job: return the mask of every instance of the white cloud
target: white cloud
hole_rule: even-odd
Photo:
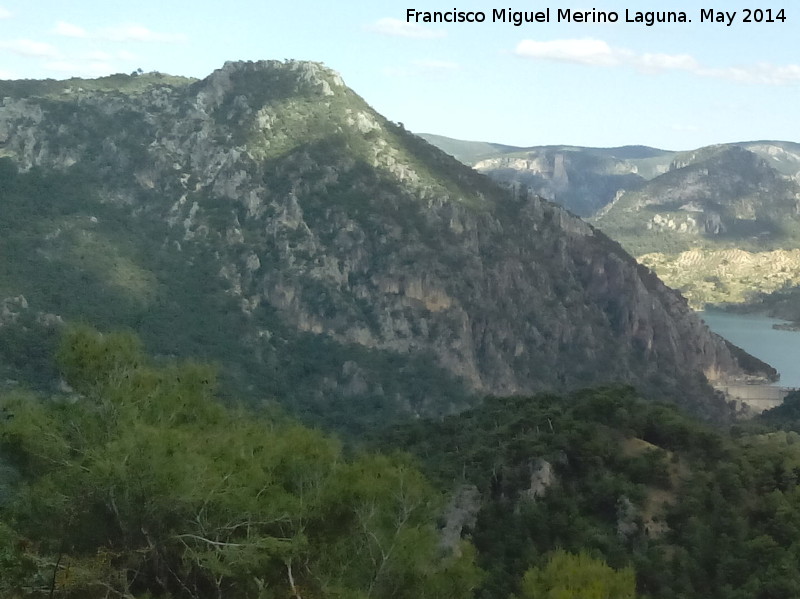
[[[399,19],[389,18],[383,18],[367,26],[368,30],[384,35],[398,37],[425,39],[445,38],[447,34],[444,30],[431,29],[415,23],[409,23]]]
[[[153,31],[141,25],[135,24],[126,24],[110,27],[100,30],[97,37],[108,41],[121,42],[167,43],[178,43],[187,41],[187,35],[180,33],[161,33]]]
[[[695,58],[689,55],[685,54],[672,55],[668,54],[653,54],[647,53],[642,55],[633,55],[630,60],[633,65],[642,70],[649,72],[656,72],[670,70],[677,70],[696,71],[701,67]]]
[[[563,39],[548,41],[524,40],[516,46],[515,55],[530,59],[575,63],[592,66],[611,67],[629,67],[645,73],[655,73],[669,71],[684,71],[701,77],[718,78],[740,83],[776,85],[800,83],[800,65],[793,64],[783,65],[776,65],[769,63],[719,68],[706,67],[689,54],[639,53],[623,48],[612,47],[604,41],[595,39]]]
[[[88,37],[85,29],[79,26],[67,22],[59,21],[53,29],[52,32],[58,35],[69,37],[80,38]]]
[[[138,60],[138,56],[128,51],[109,52],[101,50],[94,50],[79,54],[80,59],[101,62],[108,62],[118,60],[126,62],[130,62]]]
[[[416,60],[413,64],[424,69],[440,71],[450,71],[459,69],[460,65],[457,63],[449,61],[424,59],[422,60]]]
[[[15,40],[5,41],[0,42],[0,49],[4,49],[19,55],[29,57],[33,57],[56,58],[59,54],[58,50],[50,44],[35,41],[27,39],[19,39]]]
[[[523,40],[518,45],[515,52],[518,56],[535,59],[575,63],[596,66],[617,66],[620,62],[619,53],[614,51],[606,42],[594,39],[565,39],[548,41]]]
[[[90,32],[80,26],[62,21],[59,21],[52,30],[54,34],[76,38],[87,38],[105,41],[122,42],[169,43],[187,42],[187,36],[179,33],[159,33],[137,24],[125,24],[107,27],[96,32]]]
[[[13,15],[9,10],[1,6],[0,7],[0,19],[7,19],[12,17]]]
[[[81,57],[83,59],[104,62],[119,60],[126,62],[130,62],[138,60],[138,56],[128,51],[109,52],[101,50],[94,50],[82,54]]]
[[[518,44],[515,52],[518,56],[535,59],[568,62],[593,66],[612,67],[626,65],[648,72],[656,72],[668,70],[693,70],[699,67],[697,62],[691,55],[654,53],[637,54],[629,50],[613,47],[601,40],[589,38],[585,39],[569,39],[546,41],[524,40]]]
[[[12,71],[0,69],[0,80],[10,80],[17,79],[19,78],[17,74]]]

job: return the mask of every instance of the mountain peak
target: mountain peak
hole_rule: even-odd
[[[215,108],[224,103],[226,98],[244,95],[251,105],[260,104],[285,97],[329,97],[346,88],[340,74],[318,62],[289,60],[284,61],[272,60],[261,60],[257,61],[229,61],[199,83],[210,108]]]

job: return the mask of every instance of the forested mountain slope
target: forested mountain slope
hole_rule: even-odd
[[[137,330],[156,355],[196,355],[222,364],[231,386],[249,397],[275,396],[309,420],[352,429],[382,419],[414,414],[439,414],[462,409],[484,393],[526,393],[613,381],[631,382],[657,396],[683,402],[704,415],[721,417],[727,409],[710,391],[706,380],[771,376],[769,366],[745,360],[704,326],[683,300],[604,235],[557,206],[526,193],[510,193],[376,113],[332,71],[314,62],[229,63],[200,82],[152,74],[90,81],[0,83],[0,183],[3,201],[0,276],[0,348],[7,381],[25,371],[47,383],[55,374],[36,364],[59,322],[83,319],[104,327],[127,326]]]
[[[376,444],[403,447],[417,455],[427,474],[454,493],[443,523],[444,530],[455,529],[472,540],[486,575],[475,596],[481,599],[531,598],[546,596],[546,589],[531,593],[520,579],[554,580],[555,574],[546,575],[555,549],[589,555],[619,570],[634,569],[638,597],[654,599],[680,598],[739,599],[799,596],[800,592],[798,529],[800,466],[800,395],[790,394],[786,404],[728,432],[706,426],[679,413],[674,407],[641,401],[630,388],[613,387],[583,391],[569,397],[549,395],[492,399],[479,408],[435,422],[416,422],[382,434]],[[574,563],[563,564],[562,580],[580,580]],[[565,583],[562,596],[575,599],[591,595]],[[599,588],[609,575],[591,569]],[[629,597],[633,594],[611,592],[600,597]]]

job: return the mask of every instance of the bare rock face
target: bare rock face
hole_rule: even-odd
[[[458,487],[454,492],[443,515],[444,525],[440,532],[440,547],[447,553],[451,554],[458,552],[458,545],[462,537],[462,530],[474,527],[481,507],[481,496],[477,487],[470,484]]]
[[[461,407],[444,404],[438,394],[413,390],[434,368],[474,393],[510,394],[570,388],[620,380],[635,383],[654,395],[683,402],[706,415],[721,417],[727,408],[712,395],[706,381],[770,375],[767,365],[744,368],[722,340],[711,333],[676,292],[668,288],[609,239],[567,211],[527,192],[509,193],[379,115],[343,84],[340,76],[317,63],[272,62],[230,63],[200,82],[143,86],[134,93],[103,91],[5,97],[0,104],[0,147],[22,173],[34,168],[53,173],[90,170],[103,201],[149,231],[162,230],[148,245],[193,263],[200,254],[219,280],[208,285],[239,305],[243,321],[252,323],[240,341],[257,361],[286,350],[287,335],[310,335],[348,351],[325,353],[333,364],[323,379],[310,371],[302,381],[322,403],[329,392],[348,398],[370,395],[410,413],[441,413]],[[390,390],[370,366],[364,352],[380,352],[404,378]],[[554,168],[566,178],[562,159]],[[293,360],[311,359],[304,349]]]
[[[639,174],[639,168],[636,160],[626,160],[614,156],[613,150],[604,150],[589,148],[559,147],[531,147],[486,158],[472,164],[473,168],[502,184],[517,188],[521,187],[529,189],[542,197],[555,202],[583,217],[591,216],[612,201],[616,193],[623,189],[638,189],[647,179]],[[622,155],[626,148],[620,148]],[[665,155],[661,160],[668,160]],[[654,174],[648,171],[647,176]]]
[[[532,464],[531,469],[530,488],[523,493],[529,499],[534,500],[539,497],[543,497],[547,492],[548,488],[556,482],[557,478],[552,464],[546,460],[538,458]]]
[[[620,538],[626,539],[636,534],[639,530],[639,524],[640,516],[635,506],[627,497],[623,495],[617,500],[617,533]]]

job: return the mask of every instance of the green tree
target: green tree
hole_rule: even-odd
[[[604,561],[596,559],[584,553],[576,555],[559,550],[552,554],[543,568],[532,568],[525,572],[522,584],[523,598],[528,599],[635,599],[635,578],[633,569],[627,568],[617,571],[608,566]]]
[[[439,509],[438,494],[403,456],[364,455],[353,461],[346,460],[337,441],[292,423],[276,424],[244,410],[226,410],[215,400],[213,371],[196,363],[153,365],[142,352],[138,341],[129,334],[102,335],[83,327],[67,332],[58,355],[66,379],[81,395],[66,401],[47,401],[21,395],[3,399],[2,412],[13,416],[0,421],[0,452],[23,476],[10,503],[0,511],[7,528],[0,528],[0,578],[27,590],[21,597],[49,595],[67,598],[123,597],[226,598],[454,598],[468,597],[479,580],[473,552],[467,545],[458,555],[440,556],[434,522]]]

